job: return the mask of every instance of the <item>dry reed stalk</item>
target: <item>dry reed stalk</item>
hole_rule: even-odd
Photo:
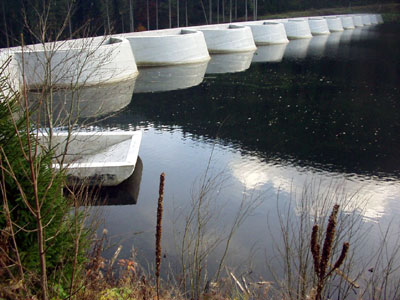
[[[331,259],[332,253],[332,247],[334,242],[337,223],[337,216],[339,209],[339,205],[335,204],[333,208],[332,212],[329,219],[322,251],[322,256],[320,253],[320,246],[318,242],[318,225],[314,225],[313,228],[311,238],[311,252],[313,257],[314,263],[314,270],[318,280],[315,296],[315,300],[321,300],[324,287],[327,278],[342,265],[345,259],[349,249],[349,243],[347,242],[343,244],[342,250],[340,255],[336,262],[333,266],[329,272],[327,272],[327,267],[330,266],[329,260]]]
[[[160,286],[160,274],[162,247],[161,249],[162,227],[163,204],[164,190],[165,173],[161,173],[160,177],[159,194],[157,210],[157,214],[156,237],[156,269],[155,273],[156,279],[156,284],[157,300],[159,300]]]

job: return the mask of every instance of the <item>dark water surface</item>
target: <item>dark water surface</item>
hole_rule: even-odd
[[[132,101],[115,116],[110,117],[101,123],[103,128],[126,129],[143,128],[144,132],[140,153],[142,164],[139,196],[136,205],[110,205],[99,208],[104,214],[106,227],[114,241],[124,246],[121,256],[128,256],[133,245],[142,263],[153,261],[157,198],[160,172],[166,172],[164,207],[163,249],[169,262],[175,267],[177,242],[192,199],[204,174],[217,178],[211,196],[210,210],[216,214],[206,229],[211,238],[230,226],[243,200],[261,199],[261,205],[250,214],[233,239],[228,264],[233,266],[246,265],[256,273],[269,278],[265,262],[273,259],[270,233],[279,234],[277,204],[286,203],[308,183],[313,182],[322,190],[337,186],[349,193],[357,192],[357,199],[368,199],[366,209],[360,212],[365,223],[384,226],[400,214],[400,26],[391,23],[314,37],[310,40],[295,40],[286,45],[260,47],[255,53],[213,56],[208,64],[142,69],[136,81]],[[209,257],[210,271],[214,269],[216,261],[221,252]],[[372,237],[371,246],[378,241]]]

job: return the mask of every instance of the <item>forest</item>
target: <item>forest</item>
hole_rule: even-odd
[[[1,48],[21,45],[21,33],[26,44],[48,41],[127,32],[218,23],[259,19],[263,16],[282,12],[334,7],[348,7],[373,3],[377,3],[376,0],[249,0],[11,0],[1,0],[0,26],[1,30],[0,41]]]

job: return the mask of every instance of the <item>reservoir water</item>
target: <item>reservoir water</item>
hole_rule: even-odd
[[[114,252],[118,244],[124,245],[120,257],[128,257],[133,246],[137,254],[137,258],[144,267],[153,263],[159,176],[164,171],[166,175],[164,202],[163,235],[164,269],[178,269],[179,252],[185,225],[192,211],[191,205],[198,197],[201,184],[205,184],[208,193],[202,194],[207,207],[203,209],[205,223],[202,233],[206,241],[202,249],[213,249],[213,241],[228,234],[236,215],[251,203],[255,205],[247,214],[231,241],[226,263],[232,268],[271,280],[272,276],[268,265],[279,267],[276,245],[281,239],[282,216],[286,214],[294,218],[299,217],[299,207],[305,199],[330,194],[336,203],[344,194],[354,202],[348,207],[343,206],[343,211],[358,217],[369,233],[361,252],[378,246],[380,239],[379,231],[391,223],[397,229],[400,210],[400,25],[382,24],[300,40],[292,40],[289,44],[259,47],[256,52],[213,56],[208,64],[141,69],[135,85],[130,103],[98,124],[97,129],[109,130],[142,128],[144,132],[139,155],[142,161],[140,185],[136,204],[127,204],[122,193],[118,195],[123,205],[110,204],[99,207],[113,247],[107,250],[108,255]],[[224,248],[222,242],[206,259],[210,275],[216,270]]]

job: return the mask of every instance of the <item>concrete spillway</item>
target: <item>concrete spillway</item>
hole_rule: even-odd
[[[342,23],[340,18],[336,16],[326,16],[325,18],[328,24],[328,25],[330,32],[339,32],[344,30]]]
[[[343,29],[347,30],[352,29],[356,28],[355,27],[352,16],[345,15],[341,15],[339,16],[338,16],[341,20],[343,28]]]
[[[202,32],[190,29],[169,29],[165,30],[138,32],[125,34],[121,35],[129,41],[138,66],[162,66],[182,64],[204,62],[210,59],[203,33]]]
[[[240,25],[232,24],[221,24],[223,25],[201,26],[196,28],[204,34],[205,39],[209,53],[229,53],[240,52],[255,51],[256,49],[251,29],[249,27]]]
[[[288,39],[307,39],[312,38],[312,36],[308,22],[306,19],[284,19],[280,21],[284,24],[284,25]]]
[[[43,44],[29,45],[22,48],[20,47],[13,48],[7,52],[12,59],[9,67],[13,69],[13,73],[16,89],[19,89],[24,83],[29,87],[34,87],[43,85],[63,87],[85,85],[85,86],[115,82],[136,77],[138,73],[134,57],[131,51],[129,43],[126,39],[97,37]]]
[[[261,24],[252,24],[246,25],[251,28],[254,40],[256,45],[265,45],[284,44],[289,42],[286,33],[284,25],[282,23],[270,21],[266,21]]]
[[[325,35],[330,34],[330,32],[327,21],[324,18],[320,17],[309,17],[308,20],[309,25],[312,35]]]

